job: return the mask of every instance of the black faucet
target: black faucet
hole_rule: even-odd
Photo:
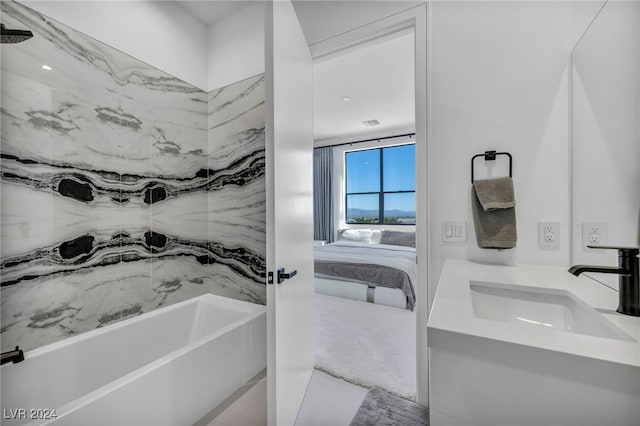
[[[577,276],[584,272],[611,273],[619,275],[619,303],[617,312],[627,315],[636,316],[640,316],[640,289],[639,262],[640,248],[636,247],[591,246],[587,246],[590,248],[599,249],[613,249],[618,250],[618,267],[595,266],[585,265],[575,265],[570,268],[569,272]]]
[[[25,360],[23,351],[16,346],[15,350],[6,352],[0,354],[0,365],[10,362],[17,363]]]

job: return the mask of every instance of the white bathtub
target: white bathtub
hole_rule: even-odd
[[[0,370],[1,377],[2,425],[143,425],[192,425],[266,367],[266,310],[264,306],[212,295],[204,295],[28,352],[21,363],[3,365]]]

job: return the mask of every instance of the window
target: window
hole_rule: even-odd
[[[415,144],[402,145],[357,151],[345,152],[346,188],[346,224],[380,224],[415,225]]]

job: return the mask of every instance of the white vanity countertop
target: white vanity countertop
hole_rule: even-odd
[[[459,259],[448,259],[444,266],[428,323],[428,329],[473,336],[529,346],[633,366],[640,367],[640,318],[615,313],[618,303],[618,293],[613,290],[586,277],[576,277],[569,273],[565,267],[527,265],[505,266],[481,264]],[[476,317],[473,309],[470,285],[470,281],[475,281],[561,290],[566,290],[600,312],[608,320],[633,339],[626,341],[573,333],[533,325],[508,323]]]

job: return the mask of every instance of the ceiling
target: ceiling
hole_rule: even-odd
[[[310,46],[356,28],[379,20],[425,3],[425,1],[384,0],[293,0],[294,7],[307,41]]]
[[[178,0],[177,3],[195,17],[208,26],[242,8],[252,3],[264,3],[261,1],[234,0],[212,0],[188,1]]]
[[[317,145],[322,145],[323,141],[339,139],[343,141],[363,139],[370,135],[380,136],[413,131],[415,118],[414,61],[414,39],[413,32],[403,32],[368,44],[339,56],[314,61],[314,139]],[[366,127],[362,121],[374,119],[380,121],[380,126]],[[346,96],[351,97],[347,103],[341,99]]]

